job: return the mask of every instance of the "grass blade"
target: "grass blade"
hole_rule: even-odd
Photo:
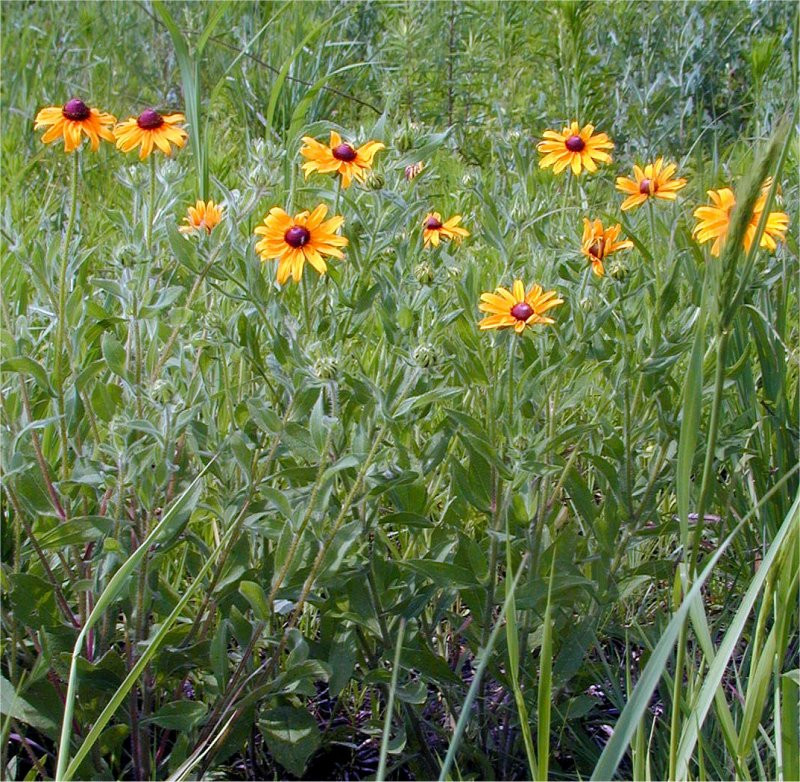
[[[479,689],[482,678],[500,631],[503,621],[508,609],[509,601],[513,596],[520,578],[528,563],[528,554],[526,553],[514,578],[508,589],[507,595],[500,615],[492,630],[486,646],[482,651],[480,661],[474,674],[472,682],[462,707],[461,712],[442,767],[439,778],[440,782],[446,780],[470,716],[471,708]]]
[[[550,738],[552,666],[552,590],[555,568],[555,547],[554,545],[548,588],[547,603],[543,623],[543,637],[540,655],[540,670],[537,707],[538,716],[537,733],[538,754],[539,764],[537,779],[546,781],[548,777]]]
[[[266,116],[267,127],[274,130],[274,116],[279,96],[288,75],[289,70],[292,64],[311,40],[335,20],[338,15],[334,14],[310,30],[283,64],[275,79],[272,89],[270,93]]]
[[[796,537],[797,528],[798,510],[800,506],[800,497],[798,497],[771,545],[762,563],[751,582],[710,665],[702,687],[693,706],[691,716],[686,722],[679,742],[676,776],[679,780],[685,778],[698,736],[728,666],[729,661],[746,628],[746,623],[772,567],[780,554]]]
[[[404,616],[400,621],[395,651],[389,695],[387,705],[380,752],[379,765],[376,777],[377,782],[382,782],[385,778],[386,767],[393,711],[399,671],[401,655],[406,623]]]
[[[537,772],[537,765],[528,712],[519,682],[519,640],[516,616],[516,601],[513,591],[507,601],[506,622],[506,633],[509,663],[509,675],[519,718],[520,728],[526,753],[531,779],[535,779]],[[513,570],[511,555],[511,539],[508,527],[508,513],[506,513],[506,572],[510,574]]]
[[[61,731],[56,776],[57,780],[65,780],[70,753],[70,740],[77,689],[77,660],[88,632],[103,615],[124,588],[129,577],[142,559],[149,548],[170,525],[175,517],[188,503],[203,477],[215,460],[216,455],[204,467],[191,483],[175,501],[159,522],[116,572],[98,598],[94,607],[81,630],[75,643],[71,657],[70,670]]]
[[[80,764],[94,745],[105,727],[121,704],[152,658],[160,648],[172,626],[179,617],[189,601],[204,583],[204,578],[228,543],[230,537],[235,531],[235,526],[231,526],[216,548],[206,560],[189,587],[185,591],[173,610],[162,623],[147,647],[109,701],[93,725],[70,764],[63,779],[69,781],[77,771]]]
[[[670,654],[688,614],[692,602],[701,592],[702,587],[733,540],[763,503],[789,478],[787,474],[738,524],[717,549],[703,570],[695,580],[678,609],[674,614],[658,642],[634,690],[633,694],[619,718],[614,729],[614,733],[602,752],[591,778],[597,782],[612,779],[617,767],[625,754],[638,724],[647,709],[651,696],[663,674],[669,659]]]

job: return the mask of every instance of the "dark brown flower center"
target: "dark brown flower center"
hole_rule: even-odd
[[[597,238],[589,248],[589,253],[594,257],[598,259],[603,259],[603,241]]]
[[[332,151],[333,156],[337,159],[346,162],[351,162],[356,158],[357,154],[356,150],[350,145],[346,143],[342,143],[333,148]]]
[[[138,116],[137,121],[139,128],[149,130],[157,129],[164,124],[164,120],[162,116],[153,109],[147,109]]]
[[[532,315],[534,311],[530,304],[526,302],[519,302],[512,307],[511,311],[511,315],[518,320],[525,321]]]
[[[651,180],[646,178],[640,180],[639,189],[640,194],[649,195],[650,191]],[[652,190],[655,192],[655,182]]]
[[[572,152],[580,152],[584,149],[586,145],[583,139],[578,135],[572,135],[566,139],[565,144],[567,149]]]
[[[442,224],[441,221],[434,217],[428,217],[425,223],[425,228],[429,230],[437,230],[442,228]]]
[[[307,228],[298,225],[294,225],[286,231],[284,238],[287,244],[294,248],[300,248],[307,244],[310,239],[310,233]]]
[[[76,98],[67,102],[62,109],[63,116],[67,119],[75,121],[82,121],[87,119],[91,113],[89,108],[84,102]]]

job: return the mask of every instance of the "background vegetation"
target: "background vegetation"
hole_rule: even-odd
[[[798,778],[798,507],[797,134],[779,118],[796,110],[798,17],[793,3],[578,2],[32,3],[2,5],[2,595],[1,764],[6,779],[60,778],[471,778]],[[31,131],[36,111],[77,95],[123,119],[149,106],[186,111],[192,142],[172,160],[158,159],[155,201],[149,199],[149,166],[108,146],[81,154],[76,229],[63,257],[72,159]],[[253,251],[252,230],[271,206],[312,207],[322,200],[346,216],[347,260],[282,291]],[[691,239],[692,213],[709,188],[732,184],[744,201],[771,173],[776,201],[793,222],[777,253],[729,251],[717,260]],[[518,278],[560,291],[555,326],[521,338],[477,331],[479,294]],[[332,126],[358,141],[377,137],[388,145],[368,186],[338,192],[332,177],[299,177],[300,136],[324,137]],[[576,118],[615,140],[614,164],[576,182],[537,168],[540,133]],[[690,181],[677,202],[621,215],[613,178],[662,154]],[[619,221],[635,245],[604,278],[594,278],[579,251],[583,216]],[[430,209],[462,216],[472,235],[463,245],[424,252],[418,226]],[[187,205],[203,194],[226,203],[226,218],[207,241],[187,240],[176,232]],[[406,182],[404,168],[421,160],[424,173]]]

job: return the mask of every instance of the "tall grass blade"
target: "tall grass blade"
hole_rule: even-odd
[[[270,92],[266,115],[267,127],[274,130],[274,117],[277,104],[281,91],[288,75],[289,70],[294,62],[311,40],[332,23],[337,17],[336,13],[310,30],[283,64],[275,79],[273,86]]]
[[[401,656],[406,624],[406,620],[403,616],[400,621],[394,657],[391,680],[381,744],[378,770],[376,776],[377,782],[381,782],[385,779],[386,765],[390,739],[391,726],[399,672]]]
[[[506,633],[509,663],[509,675],[519,718],[520,728],[522,735],[531,778],[536,778],[538,769],[532,736],[529,716],[519,681],[519,640],[516,616],[516,601],[513,591],[507,601],[506,624]],[[508,513],[506,513],[506,573],[513,573],[513,565],[511,555],[511,539],[508,526]]]
[[[103,615],[124,588],[129,577],[147,552],[149,548],[172,523],[174,518],[188,503],[199,486],[201,480],[215,460],[216,455],[204,467],[192,482],[170,507],[159,522],[116,572],[98,598],[93,609],[88,617],[77,638],[72,652],[67,692],[65,699],[63,720],[61,731],[56,776],[56,780],[65,780],[70,754],[70,741],[77,690],[77,662],[86,637],[89,631]]]
[[[780,554],[787,546],[796,545],[798,513],[800,509],[800,496],[798,496],[777,535],[771,544],[766,555],[748,588],[715,655],[709,664],[709,668],[692,708],[691,714],[685,724],[679,744],[676,773],[678,779],[684,779],[688,773],[688,767],[699,733],[714,699],[719,692],[719,688],[731,657],[746,630],[747,621],[765,582],[775,562]]]
[[[480,660],[474,674],[473,679],[462,707],[460,715],[443,764],[440,772],[439,781],[444,782],[447,778],[458,748],[470,717],[471,708],[479,689],[482,678],[495,645],[508,608],[509,600],[513,597],[520,578],[527,566],[529,555],[526,553],[513,580],[509,586],[502,610],[490,634],[486,647],[482,650]]]
[[[199,38],[193,55],[185,37],[167,8],[163,0],[153,0],[153,7],[168,31],[172,40],[180,70],[187,119],[190,127],[189,136],[196,169],[198,192],[198,197],[205,201],[208,197],[209,184],[207,128],[201,124],[199,60],[207,42],[223,15],[228,5],[228,0],[214,4],[211,16]]]
[[[767,192],[765,204],[754,237],[762,237],[779,182],[779,177],[785,163],[794,134],[790,132],[796,120],[798,111],[797,105],[791,116],[785,116],[774,133],[766,150],[754,167],[737,194],[736,205],[731,216],[731,225],[721,258],[723,273],[720,328],[725,329],[732,323],[749,285],[760,241],[753,241],[741,269],[738,263],[744,237],[756,201],[767,177],[771,175],[773,180]]]
[[[703,369],[703,356],[706,345],[707,299],[707,286],[704,286],[700,310],[695,327],[694,342],[684,382],[681,423],[676,468],[676,490],[681,542],[684,547],[688,546],[689,538],[688,516],[690,509],[693,467],[702,407]]]
[[[160,648],[172,626],[179,617],[189,601],[204,584],[204,578],[224,549],[235,530],[235,526],[232,526],[215,549],[206,560],[189,587],[185,591],[173,610],[161,624],[157,632],[124,680],[117,689],[93,725],[70,764],[63,779],[69,781],[78,770],[80,764],[90,751],[100,736],[104,728],[113,716],[150,661]]]
[[[549,769],[551,705],[552,661],[552,590],[554,578],[556,558],[555,554],[556,548],[554,544],[548,588],[547,601],[543,624],[543,636],[540,654],[540,669],[537,706],[537,739],[539,764],[537,780],[548,780]]]
[[[761,506],[780,488],[789,476],[785,477],[763,497],[756,507],[747,513],[720,545],[693,584],[662,634],[635,688],[632,696],[618,719],[612,736],[602,752],[591,778],[597,782],[612,779],[617,767],[625,754],[638,724],[648,707],[652,695],[667,666],[670,654],[689,612],[692,601],[700,595],[702,587],[731,543]]]

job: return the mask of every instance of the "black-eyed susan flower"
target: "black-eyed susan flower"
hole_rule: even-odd
[[[612,161],[611,155],[605,150],[613,149],[613,143],[605,133],[593,134],[595,126],[588,124],[581,129],[578,123],[573,121],[570,127],[565,127],[561,133],[549,129],[543,133],[544,140],[538,144],[537,149],[544,156],[539,163],[540,169],[552,166],[556,175],[569,166],[575,176],[579,175],[583,168],[594,173],[597,169],[596,161],[607,163]]]
[[[162,115],[153,109],[147,109],[137,117],[131,117],[127,120],[116,125],[114,132],[117,147],[124,152],[128,152],[140,146],[140,160],[148,157],[155,146],[167,156],[171,156],[171,143],[181,149],[185,144],[189,134],[177,125],[186,121],[184,115],[180,113]]]
[[[584,226],[581,251],[590,261],[593,272],[598,276],[604,276],[604,260],[610,255],[620,250],[633,248],[633,242],[629,240],[618,241],[621,230],[620,224],[604,229],[600,220],[591,221],[584,217]]]
[[[545,292],[539,284],[532,285],[526,294],[524,286],[520,280],[515,280],[511,291],[499,286],[494,293],[486,292],[481,295],[480,311],[490,314],[479,322],[480,330],[514,328],[517,333],[521,333],[526,327],[538,324],[551,324],[556,322],[544,313],[563,303],[554,290]]]
[[[272,207],[262,224],[255,228],[254,233],[263,237],[254,247],[263,260],[278,260],[277,281],[283,285],[291,275],[295,283],[302,279],[303,267],[307,261],[321,276],[328,270],[323,256],[344,257],[341,248],[348,244],[348,239],[335,233],[344,223],[343,216],[335,216],[325,221],[327,207],[321,203],[312,212],[304,211],[292,217],[279,207]]]
[[[183,219],[185,224],[179,227],[179,231],[184,234],[188,234],[205,231],[209,235],[215,226],[219,224],[222,218],[223,214],[221,205],[215,204],[213,200],[206,202],[202,200],[198,199],[194,206],[188,206],[187,216]]]
[[[458,225],[462,219],[461,215],[455,215],[443,222],[440,213],[436,212],[432,212],[427,214],[423,222],[423,239],[425,248],[432,244],[436,248],[442,239],[446,239],[454,241],[457,243],[469,235],[469,231]]]
[[[341,173],[343,188],[349,187],[353,179],[363,182],[372,167],[374,155],[386,146],[382,143],[372,140],[357,148],[353,145],[342,141],[341,137],[336,131],[331,131],[329,145],[322,144],[310,136],[303,137],[300,152],[307,160],[302,167],[307,178],[312,172],[327,173]]]
[[[634,178],[617,177],[616,182],[617,190],[629,195],[621,205],[622,212],[639,206],[652,197],[660,199],[674,201],[677,197],[677,192],[686,186],[687,180],[683,178],[672,178],[678,167],[673,162],[665,166],[663,162],[663,158],[659,157],[654,163],[648,164],[642,169],[635,164],[633,168]]]
[[[117,119],[112,115],[88,106],[80,99],[74,98],[61,107],[57,106],[43,108],[36,114],[34,130],[38,130],[44,127],[50,127],[42,136],[42,143],[49,143],[63,137],[65,152],[72,152],[81,145],[81,134],[85,134],[90,140],[92,151],[98,151],[100,138],[113,142],[114,136],[111,128]]]
[[[707,191],[712,203],[697,208],[693,214],[699,221],[692,232],[697,241],[701,243],[714,239],[711,249],[711,255],[718,258],[729,228],[731,214],[735,204],[734,192],[728,188],[717,189]],[[783,212],[772,212],[768,214],[763,234],[758,245],[773,251],[777,248],[777,240],[783,241],[789,225],[789,216]],[[753,213],[746,229],[743,242],[746,252],[752,246],[766,201],[766,192],[762,191],[754,206]]]

